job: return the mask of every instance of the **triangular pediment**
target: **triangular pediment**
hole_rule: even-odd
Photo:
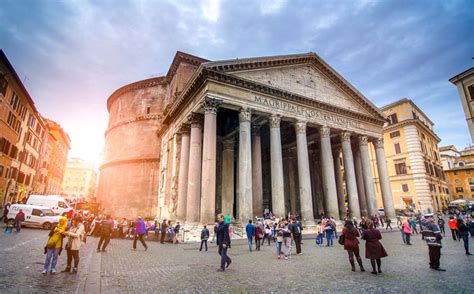
[[[290,92],[318,101],[338,107],[366,115],[371,115],[370,111],[338,86],[334,81],[329,78],[319,70],[312,64],[300,64],[292,66],[274,67],[252,70],[228,73],[245,79],[254,81],[286,91]]]

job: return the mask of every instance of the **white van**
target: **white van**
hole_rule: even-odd
[[[33,227],[47,229],[51,229],[54,223],[59,223],[60,216],[55,214],[50,208],[43,206],[32,205],[22,204],[14,204],[10,206],[9,211],[7,217],[9,223],[14,223],[15,218],[20,209],[22,209],[25,215],[25,221],[21,224],[26,227]]]
[[[65,212],[70,212],[71,208],[63,198],[57,195],[30,195],[26,203],[26,204],[44,206],[49,208],[55,213],[61,215]]]

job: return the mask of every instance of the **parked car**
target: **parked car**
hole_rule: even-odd
[[[57,195],[30,195],[26,203],[26,204],[44,206],[49,208],[55,213],[61,215],[68,212],[72,209],[62,197]]]
[[[396,216],[413,217],[415,214],[415,212],[409,209],[397,209],[395,210]]]
[[[47,230],[51,229],[54,224],[59,222],[60,216],[55,214],[50,208],[43,206],[32,205],[22,204],[14,204],[10,206],[9,212],[7,216],[9,225],[15,223],[15,218],[20,209],[22,209],[25,215],[25,221],[21,224],[26,227],[33,227],[47,229]]]

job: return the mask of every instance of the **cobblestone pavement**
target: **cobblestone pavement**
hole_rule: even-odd
[[[339,244],[335,243],[333,247],[316,247],[313,239],[304,239],[302,256],[294,256],[288,260],[276,260],[274,246],[263,245],[261,252],[248,252],[247,244],[243,240],[235,241],[229,253],[234,261],[226,272],[215,272],[219,264],[219,258],[215,244],[210,244],[209,252],[199,252],[197,243],[176,245],[148,242],[149,248],[146,253],[139,242],[136,251],[131,250],[132,241],[112,239],[106,253],[95,253],[98,240],[90,237],[86,246],[82,248],[79,274],[40,275],[44,260],[43,247],[47,238],[47,231],[24,228],[20,234],[7,235],[2,232],[0,236],[0,293],[7,293],[65,293],[114,293],[189,292],[198,293],[221,292],[312,292],[337,293],[341,292],[360,293],[473,293],[472,281],[474,276],[474,256],[465,256],[462,243],[454,241],[446,236],[442,253],[441,264],[448,272],[436,272],[428,269],[428,258],[427,247],[419,235],[414,237],[413,246],[403,245],[399,231],[384,232],[382,241],[390,256],[382,260],[383,274],[375,276],[367,272],[351,272],[346,253]],[[58,270],[65,269],[66,253],[59,257]],[[370,262],[364,258],[365,269],[370,269]],[[474,251],[474,238],[471,238],[471,250]],[[362,241],[361,252],[365,249]]]

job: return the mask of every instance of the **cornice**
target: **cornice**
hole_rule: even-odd
[[[289,100],[313,107],[331,112],[381,125],[386,121],[381,118],[377,118],[342,108],[309,98],[264,84],[221,72],[210,70],[206,68],[201,68],[200,71],[188,86],[174,102],[164,119],[164,124],[170,124],[171,118],[175,116],[179,109],[186,105],[189,99],[202,85],[207,80],[217,81],[261,93]]]
[[[149,120],[160,120],[164,117],[163,116],[162,114],[147,114],[149,115],[144,115],[136,117],[131,119],[125,120],[115,124],[108,128],[104,134],[104,136],[107,136],[108,133],[114,129],[122,126],[137,122]]]
[[[432,135],[437,141],[436,143],[438,143],[442,140],[434,133],[434,131],[430,129],[419,120],[417,119],[409,119],[397,123],[395,124],[389,125],[383,128],[383,132],[385,133],[387,131],[391,131],[400,127],[402,127],[408,125],[415,125],[419,126]]]
[[[101,170],[105,168],[118,165],[122,165],[140,163],[148,163],[159,162],[159,158],[133,158],[131,159],[121,160],[117,160],[111,161],[101,165],[99,168],[99,170]]]
[[[126,93],[134,90],[152,87],[160,85],[167,85],[168,81],[167,77],[163,76],[159,77],[157,77],[139,81],[126,85],[118,89],[114,92],[112,94],[108,99],[107,102],[107,109],[110,113],[110,108],[113,102],[120,96]]]
[[[201,64],[210,61],[205,59],[192,55],[179,51],[178,50],[171,64],[168,72],[166,76],[169,80],[171,80],[176,72],[179,66],[182,62],[196,66],[202,65]]]

